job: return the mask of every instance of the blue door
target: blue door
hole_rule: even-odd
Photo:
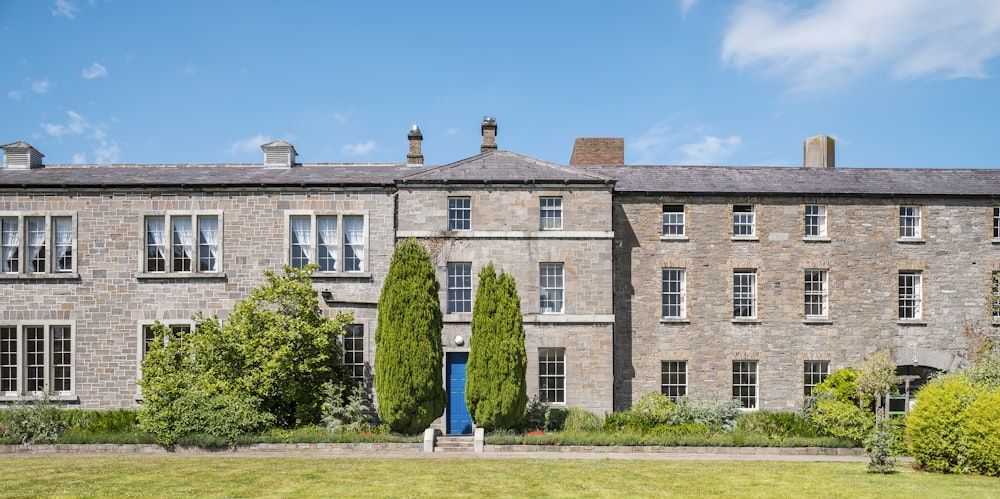
[[[468,356],[468,352],[447,353],[446,362],[446,373],[448,397],[448,403],[446,413],[446,433],[454,435],[472,433],[472,421],[465,401],[466,367]]]

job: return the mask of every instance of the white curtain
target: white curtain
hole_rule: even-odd
[[[364,218],[359,216],[345,216],[344,219],[345,244],[349,246],[357,260],[357,267],[352,269],[345,268],[345,270],[355,270],[360,271],[364,269]]]
[[[318,244],[325,253],[325,255],[321,254],[319,259],[320,271],[337,271],[337,246],[338,240],[337,221],[336,217],[318,217],[317,222]]]
[[[173,229],[175,240],[175,244],[179,244],[180,248],[183,253],[184,258],[190,262],[193,258],[193,245],[192,220],[187,217],[172,218]],[[177,248],[175,248],[173,253],[177,254]],[[175,271],[180,270],[175,268]]]
[[[0,225],[2,225],[2,243],[3,247],[2,262],[0,262],[2,272],[17,272],[18,270],[15,260],[20,243],[19,236],[19,229],[17,219],[4,219]]]
[[[28,240],[28,247],[29,257],[28,262],[33,268],[34,272],[45,272],[44,263],[45,255],[41,253],[45,250],[45,218],[27,218]],[[40,261],[42,268],[36,268]]]
[[[290,221],[292,233],[292,249],[292,266],[300,268],[304,266],[312,261],[311,248],[312,244],[311,237],[311,221],[310,217],[292,217]],[[297,256],[298,251],[305,262],[296,262]]]
[[[156,269],[149,265],[149,259],[154,258],[164,260],[166,259],[165,250],[166,246],[165,241],[165,218],[147,218],[146,222],[147,228],[147,245],[154,247],[156,252],[155,256],[150,254],[147,249],[147,270],[151,271]]]
[[[218,219],[214,217],[199,218],[199,235],[201,248],[200,255],[200,271],[206,271],[215,272],[219,270],[218,258],[219,256],[218,233]]]
[[[72,258],[71,254],[73,238],[72,229],[72,220],[68,218],[56,218],[54,219],[56,258],[56,269],[65,271],[72,269]]]

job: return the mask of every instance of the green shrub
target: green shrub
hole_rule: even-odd
[[[966,431],[968,439],[968,466],[972,471],[991,476],[1000,476],[1000,390],[992,392],[981,394],[966,408]]]
[[[813,388],[813,394],[817,396],[821,394],[828,393],[837,401],[858,403],[858,391],[856,381],[861,372],[853,368],[847,367],[838,370],[829,376],[822,382]]]
[[[891,431],[884,422],[881,421],[876,423],[875,429],[865,440],[864,444],[865,450],[870,459],[868,470],[871,473],[876,473],[887,474],[895,472],[896,459],[892,457],[891,450],[894,444],[893,442],[894,438]]]
[[[971,383],[983,386],[986,390],[991,391],[1000,390],[1000,351],[981,360],[977,363],[968,366],[963,369],[962,373]]]
[[[680,397],[675,404],[675,409],[669,418],[669,423],[674,425],[692,422],[702,424],[717,432],[726,432],[732,430],[736,422],[742,413],[741,405],[738,401],[728,398],[702,398]]]
[[[138,432],[136,410],[128,409],[100,410],[72,409],[62,410],[62,419],[66,426],[67,430],[71,430],[89,433],[121,433]]]
[[[563,426],[563,431],[574,432],[589,432],[600,431],[602,424],[601,418],[595,414],[584,409],[576,407],[571,407],[566,412],[566,416]]]
[[[786,412],[758,411],[744,413],[738,420],[735,429],[748,434],[762,435],[770,439],[778,440],[794,436],[799,437],[814,437],[818,435],[818,428],[808,417],[800,413]]]
[[[932,380],[916,393],[916,404],[907,419],[906,436],[911,453],[918,467],[926,470],[959,473],[967,472],[969,452],[966,431],[967,408],[977,395],[975,387],[959,375],[945,375]]]
[[[368,417],[366,413],[365,394],[363,386],[359,383],[351,383],[349,394],[345,394],[349,387],[343,383],[337,382],[328,382],[324,387],[324,401],[322,405],[322,420],[328,432],[336,432],[341,431],[345,425],[359,425],[368,423]]]
[[[545,431],[549,430],[549,425],[551,406],[550,404],[541,400],[535,395],[527,402],[526,407],[521,423],[520,429],[526,432],[540,430]]]
[[[873,431],[875,420],[874,413],[867,409],[863,410],[858,407],[856,403],[849,400],[839,400],[826,395],[822,395],[817,399],[815,408],[811,413],[810,418],[824,434],[830,435],[835,437],[848,439],[856,443],[860,443]]]
[[[642,397],[631,406],[630,411],[636,413],[639,417],[644,418],[645,425],[652,427],[667,424],[675,411],[675,404],[669,397],[658,392],[651,392]]]
[[[667,436],[696,435],[709,436],[712,432],[708,426],[700,423],[689,422],[675,425],[670,425],[664,424],[653,427],[650,433],[656,436]]]
[[[43,398],[28,400],[19,400],[13,403],[11,407],[6,410],[6,419],[3,425],[3,436],[5,440],[15,441],[25,445],[31,444],[52,442],[58,439],[65,427],[63,423],[59,406],[52,403],[47,394]]]

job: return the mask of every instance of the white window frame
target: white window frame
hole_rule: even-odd
[[[348,325],[342,338],[343,356],[343,366],[348,369],[350,377],[354,380],[362,383],[366,381],[366,368],[365,329],[363,324],[357,323]]]
[[[828,270],[824,269],[804,269],[804,315],[807,319],[811,318],[824,319],[829,317],[829,308],[828,297],[829,293],[828,276]]]
[[[471,196],[448,196],[448,231],[464,231],[471,230]]]
[[[562,197],[554,196],[543,196],[539,198],[539,206],[540,230],[563,230],[563,220]]]
[[[539,369],[538,386],[538,397],[540,401],[558,405],[566,404],[566,357],[565,348],[548,348],[544,347],[538,349],[538,365]]]
[[[739,401],[744,411],[750,411],[757,410],[759,406],[759,362],[756,360],[734,360],[732,364],[732,374],[733,380],[732,387],[733,399]]]
[[[898,222],[899,228],[899,239],[910,239],[917,240],[921,239],[922,235],[921,224],[922,226],[922,207],[918,205],[900,205]]]
[[[75,364],[76,342],[76,326],[74,321],[26,321],[13,324],[0,324],[6,334],[13,330],[15,338],[7,338],[0,342],[0,358],[3,362],[1,373],[13,373],[17,379],[3,377],[1,387],[8,388],[0,392],[0,400],[14,400],[26,396],[37,396],[47,392],[57,399],[61,399],[74,396],[76,388]],[[42,363],[29,365],[29,341],[40,341],[42,348]],[[28,390],[29,369],[37,367],[41,369],[41,390]],[[56,390],[52,389],[56,379],[65,379],[69,389]],[[40,328],[42,336],[39,340],[28,340],[28,331]],[[63,342],[68,351],[59,350],[66,356],[62,359],[56,359],[58,342]],[[54,337],[59,330],[67,330],[70,337],[58,340]],[[57,369],[66,369],[67,375],[57,375]],[[6,350],[12,346],[16,348],[16,352],[12,353]],[[8,364],[12,359],[14,364]]]
[[[665,319],[686,319],[686,269],[682,268],[673,268],[667,267],[662,269],[661,278],[662,289],[661,302],[661,317]]]
[[[686,236],[685,204],[662,204],[662,235],[665,237],[682,237]]]
[[[539,313],[546,314],[561,314],[565,312],[565,275],[564,264],[560,262],[543,262],[539,264]]]
[[[77,275],[78,257],[77,216],[75,212],[0,212],[0,268],[0,278],[9,277],[64,277]],[[42,219],[43,223],[40,245],[32,244],[29,229],[30,222]],[[71,239],[68,244],[60,244],[57,229],[59,222],[69,220],[68,234]],[[32,247],[39,247],[43,268],[39,270],[32,269],[32,260],[28,256]],[[69,258],[69,267],[62,267],[59,262]],[[68,247],[68,252],[60,258],[59,249]],[[18,260],[15,265],[8,264],[12,256]]]
[[[1000,206],[993,206],[992,227],[992,239],[995,241],[1000,241]]]
[[[472,262],[447,262],[447,280],[446,313],[471,313],[473,305]]]
[[[923,299],[922,292],[922,271],[916,270],[901,270],[898,274],[898,314],[899,320],[922,320],[922,303]]]
[[[734,238],[752,238],[756,237],[755,205],[751,204],[734,204],[732,208],[733,216],[733,232],[732,234]]]
[[[661,362],[661,393],[669,397],[675,402],[680,398],[687,395],[687,383],[688,369],[686,360],[666,360]]]
[[[1000,324],[1000,271],[994,271],[991,273],[990,294],[990,298],[989,302],[991,308],[990,312],[991,318],[993,324]]]
[[[826,360],[804,360],[803,365],[804,395],[807,397],[811,395],[815,386],[823,382],[830,374],[830,369],[829,367],[830,361]]]
[[[152,328],[158,321],[144,321],[139,323],[138,328],[136,355],[136,380],[141,379],[142,373],[142,364],[149,350],[149,344],[153,341]],[[172,333],[176,334],[181,331],[193,331],[197,325],[194,321],[186,320],[160,320],[161,324],[171,329]],[[137,392],[141,393],[141,388],[137,386]]]
[[[734,320],[757,319],[757,304],[758,300],[757,291],[757,273],[756,269],[737,269],[733,271],[733,316]]]
[[[805,204],[804,229],[804,238],[810,238],[821,239],[827,237],[827,206],[820,204]]]
[[[216,277],[224,274],[224,225],[223,212],[218,210],[206,211],[163,211],[143,213],[141,218],[142,238],[142,254],[139,273],[141,277]],[[190,219],[191,242],[190,270],[178,269],[174,254],[185,245],[175,242],[175,221],[184,219]],[[214,219],[216,224],[215,245],[203,243],[202,222]],[[151,248],[162,247],[163,269],[151,267]],[[151,219],[163,219],[163,232],[161,241],[157,241],[150,230]],[[215,269],[202,270],[202,261],[213,258],[210,249],[213,245],[217,249],[214,257]]]
[[[355,275],[368,272],[370,260],[368,251],[369,247],[370,218],[365,211],[324,211],[290,210],[285,213],[286,224],[285,251],[287,265],[296,268],[302,268],[313,263],[323,266],[314,273],[318,276]],[[347,220],[355,220],[361,218],[362,227],[362,243],[351,243]],[[293,220],[306,218],[308,227],[307,241],[298,244]],[[335,238],[332,253],[330,244],[321,244],[321,231],[320,222],[335,221],[335,226],[332,232],[327,227],[326,236]],[[307,253],[296,254],[296,247],[307,247]]]

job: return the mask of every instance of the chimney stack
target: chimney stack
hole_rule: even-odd
[[[577,138],[575,141],[569,165],[573,166],[582,165],[624,165],[624,138]]]
[[[409,152],[407,155],[407,165],[422,165],[424,162],[424,157],[421,151],[421,144],[423,137],[418,125],[414,124],[411,130],[408,134],[409,144]]]
[[[497,123],[494,118],[487,116],[483,119],[481,130],[482,130],[483,142],[481,146],[481,153],[484,153],[497,150],[496,138],[497,132]]]
[[[32,169],[42,167],[42,162],[43,154],[26,142],[22,141],[17,142],[0,146],[4,153],[3,167],[10,169]]]
[[[833,138],[825,135],[820,135],[806,139],[803,148],[803,167],[827,168],[831,168],[835,167],[835,142]]]

